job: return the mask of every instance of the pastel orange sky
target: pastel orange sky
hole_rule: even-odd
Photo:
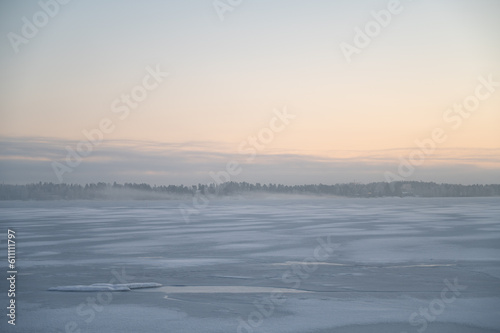
[[[391,14],[390,22],[364,47],[347,59],[341,48],[342,42],[355,46],[356,30],[375,20],[373,14],[387,11],[390,1],[245,1],[221,15],[210,1],[155,1],[133,2],[91,0],[60,4],[56,13],[28,42],[13,45],[12,33],[22,37],[23,17],[33,21],[33,15],[42,9],[37,1],[0,4],[0,31],[3,36],[0,49],[0,133],[3,143],[0,159],[0,181],[15,183],[25,180],[17,170],[45,170],[31,173],[48,181],[56,180],[50,170],[50,161],[64,161],[66,145],[85,140],[84,132],[98,128],[102,119],[110,119],[114,129],[105,134],[103,141],[67,179],[80,182],[100,180],[83,166],[106,156],[96,153],[107,151],[109,163],[121,164],[121,174],[132,174],[121,160],[113,160],[107,148],[119,151],[125,142],[134,142],[134,153],[154,154],[144,142],[160,147],[175,145],[177,151],[238,156],[241,144],[268,126],[276,111],[285,109],[296,117],[259,150],[257,158],[248,163],[263,170],[271,157],[275,166],[290,167],[284,156],[293,155],[308,163],[324,159],[307,177],[294,177],[292,170],[283,182],[324,182],[351,181],[355,176],[350,173],[332,175],[324,163],[338,166],[339,160],[367,166],[358,170],[360,180],[379,181],[388,170],[396,173],[400,160],[418,148],[416,141],[429,139],[437,127],[447,136],[417,168],[428,170],[411,176],[425,180],[464,182],[500,182],[500,118],[500,2],[492,0],[400,1],[398,14]],[[211,169],[224,168],[225,161],[190,156],[185,163],[197,165],[192,174],[167,173],[160,178],[147,178],[156,171],[134,167],[138,180],[174,183],[181,178],[187,183],[203,180]],[[155,86],[123,120],[115,110],[122,95],[131,93],[155,67],[168,74],[159,81],[150,80]],[[485,96],[471,112],[447,111],[475,95],[478,90]],[[261,173],[249,168],[238,179],[258,180]],[[26,161],[47,161],[49,168],[41,167]],[[471,171],[453,173],[458,164]],[[23,150],[22,146],[39,146],[44,149]],[[432,172],[434,167],[448,169],[451,174],[441,171]],[[100,175],[110,181],[114,173]],[[494,82],[485,88],[484,80]]]

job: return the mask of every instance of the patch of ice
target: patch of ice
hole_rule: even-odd
[[[210,294],[215,293],[239,294],[248,293],[308,293],[309,291],[305,290],[282,288],[265,287],[247,286],[166,286],[160,288],[154,291],[159,291],[164,292],[168,294],[181,293]]]
[[[130,289],[149,288],[153,288],[160,287],[163,285],[158,283],[149,282],[147,283],[137,283],[117,284],[113,284],[99,283],[91,285],[93,286],[109,286],[126,287]]]
[[[54,287],[47,289],[50,291],[59,291],[82,292],[89,292],[112,291],[130,291],[131,289],[148,288],[152,288],[161,287],[162,285],[158,283],[149,282],[147,283],[136,283],[120,284],[98,283],[90,285],[85,285],[63,286]]]

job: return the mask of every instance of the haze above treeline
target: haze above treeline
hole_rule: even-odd
[[[329,185],[321,184],[299,185],[266,184],[242,182],[233,182],[191,185],[193,186],[177,185],[159,186],[142,183],[126,183],[122,184],[98,182],[84,185],[74,184],[37,183],[21,185],[0,184],[0,200],[106,200],[125,199],[148,200],[181,199],[201,195],[213,197],[222,197],[243,195],[266,194],[308,195],[327,196],[354,197],[402,197],[406,196],[427,197],[479,197],[500,196],[500,184],[481,185],[441,184],[430,182],[408,181],[399,181],[397,182],[374,182],[366,184],[354,183],[348,183]]]

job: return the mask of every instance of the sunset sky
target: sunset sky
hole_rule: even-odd
[[[62,182],[145,182],[153,184],[192,184],[213,182],[210,172],[225,171],[229,161],[237,161],[242,170],[229,180],[294,184],[385,181],[389,173],[401,179],[459,183],[500,183],[500,0],[401,0],[398,5],[389,1],[274,0],[230,1],[226,0],[152,1],[71,1],[65,5],[52,0],[42,0],[43,6],[36,1],[1,2],[0,7],[0,144],[0,182],[16,184],[43,181]],[[83,132],[97,130],[104,119],[108,126],[99,144],[73,168],[66,163],[67,147],[76,150],[78,144],[88,139]],[[347,59],[340,45],[356,46],[356,30],[379,24],[370,42]],[[127,104],[121,99],[135,91],[142,100]],[[67,168],[60,179],[54,171],[54,161]],[[386,13],[390,15],[383,27],[374,17]],[[273,119],[285,112],[291,115],[287,120]],[[418,142],[435,142],[421,149]],[[454,106],[466,103],[461,112]],[[437,130],[440,143],[432,139]],[[269,124],[280,124],[278,132]],[[29,30],[26,21],[39,31]]]

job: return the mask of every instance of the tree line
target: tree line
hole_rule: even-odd
[[[81,200],[110,199],[117,198],[115,194],[124,192],[150,194],[142,197],[146,199],[155,199],[168,198],[160,194],[167,194],[172,198],[188,198],[198,194],[213,196],[227,196],[243,194],[260,193],[323,195],[350,197],[380,197],[393,196],[402,197],[406,196],[429,197],[467,197],[500,196],[500,184],[480,185],[440,184],[432,182],[406,181],[396,182],[374,182],[366,184],[354,183],[347,183],[330,185],[320,184],[300,185],[266,184],[242,182],[229,182],[218,184],[201,184],[189,186],[179,185],[158,186],[141,183],[127,183],[121,184],[100,182],[83,185],[60,183],[62,184],[42,182],[24,185],[16,185],[0,184],[0,200]]]

